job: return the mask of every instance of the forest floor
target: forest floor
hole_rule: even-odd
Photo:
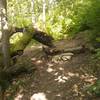
[[[23,55],[29,58],[35,66],[36,67],[36,71],[34,73],[26,74],[19,75],[16,79],[14,79],[11,85],[7,91],[6,92],[6,96],[7,100],[100,100],[100,98],[93,96],[88,92],[86,90],[88,86],[94,83],[97,78],[99,78],[99,76],[95,76],[97,75],[93,73],[94,69],[95,63],[92,63],[91,58],[91,54],[90,52],[86,52],[78,54],[73,55],[71,59],[63,61],[63,60],[56,61],[44,59],[41,59],[41,56],[45,55],[44,54],[41,48],[41,44],[39,44],[34,46],[34,45],[29,48],[29,47],[26,48]],[[84,41],[84,36],[80,33],[76,38],[69,40],[62,40],[55,43],[57,48],[61,49],[65,49],[71,47],[76,47],[87,43],[85,39]]]

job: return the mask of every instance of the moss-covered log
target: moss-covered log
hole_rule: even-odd
[[[40,31],[38,29],[31,27],[33,26],[27,26],[29,27],[20,28],[14,27],[10,27],[8,33],[9,31],[9,35],[11,44],[11,53],[16,51],[17,50],[23,50],[25,48],[32,38],[41,43],[50,47],[53,47],[54,46],[52,41],[53,39],[51,36],[47,35],[47,33]],[[0,47],[1,49],[1,45],[2,45],[1,43]]]

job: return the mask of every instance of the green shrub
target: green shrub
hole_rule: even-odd
[[[88,87],[87,91],[88,91],[93,94],[100,97],[100,80],[97,80],[94,84],[89,87]]]

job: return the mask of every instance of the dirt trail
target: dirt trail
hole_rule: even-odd
[[[29,49],[29,48],[25,50],[25,55],[26,55],[31,58],[32,62],[36,65],[37,69],[34,73],[26,75],[22,75],[15,79],[12,85],[8,91],[9,96],[8,94],[7,98],[11,98],[11,96],[15,98],[14,100],[26,100],[30,100],[31,97],[35,98],[35,96],[42,95],[42,97],[40,97],[44,99],[31,99],[34,100],[100,100],[100,98],[96,98],[92,96],[88,93],[86,91],[86,87],[91,84],[96,80],[96,78],[92,73],[91,67],[92,67],[90,62],[91,54],[88,52],[83,53],[76,55],[73,56],[70,60],[64,61],[61,60],[57,62],[48,61],[46,60],[42,60],[41,57],[43,54],[40,44],[39,46],[34,46],[34,47]],[[59,42],[56,43],[57,47],[60,48],[65,48],[78,46],[82,44],[83,44],[81,37],[83,36],[79,37],[77,37],[77,38],[71,41],[63,40]],[[6,99],[8,100],[12,100],[14,99]],[[35,47],[36,49],[33,48]],[[9,92],[10,90],[10,94]]]

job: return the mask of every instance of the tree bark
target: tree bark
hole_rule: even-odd
[[[2,51],[3,55],[4,67],[7,68],[10,66],[10,54],[9,41],[9,37],[8,28],[7,15],[7,1],[5,0],[0,0],[0,10],[1,24],[2,38]]]

